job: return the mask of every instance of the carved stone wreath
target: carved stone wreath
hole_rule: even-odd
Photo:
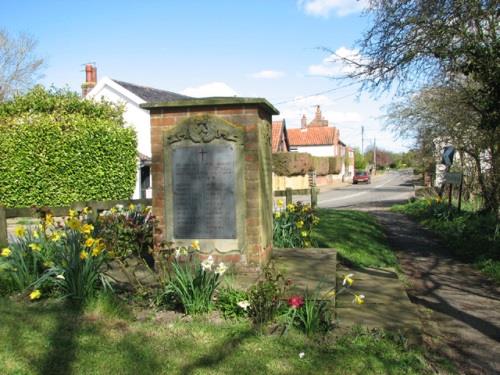
[[[166,130],[164,136],[164,140],[166,144],[171,144],[185,140],[189,140],[195,143],[208,143],[216,139],[223,139],[227,141],[243,144],[244,138],[244,131],[243,127],[235,125],[218,117],[207,115],[202,115],[200,116],[193,116],[183,120],[173,128]]]

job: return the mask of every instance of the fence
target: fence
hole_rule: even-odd
[[[153,203],[151,199],[139,199],[137,200],[121,200],[99,201],[76,202],[68,206],[60,207],[46,207],[52,212],[54,216],[67,216],[69,209],[80,210],[86,207],[90,207],[92,210],[90,214],[91,218],[96,219],[99,213],[105,210],[108,210],[117,205],[122,205],[127,206],[131,204],[149,206]],[[0,246],[8,246],[8,234],[7,219],[22,217],[33,217],[35,211],[34,207],[13,208],[6,208],[0,205]]]
[[[293,195],[310,195],[310,199],[311,207],[315,208],[317,205],[317,198],[319,190],[317,187],[312,187],[308,189],[295,189],[287,188],[284,190],[278,190],[273,193],[275,197],[285,197],[286,205],[293,203]]]

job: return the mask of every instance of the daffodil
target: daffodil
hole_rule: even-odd
[[[54,219],[53,214],[49,213],[48,212],[45,216],[45,221],[46,225],[50,225],[54,223]]]
[[[3,248],[0,254],[3,257],[7,257],[11,255],[12,251],[8,248]]]
[[[92,248],[92,256],[94,257],[98,256],[101,252],[102,251],[101,248],[97,247],[96,246],[93,250]]]
[[[204,271],[210,271],[212,268],[214,261],[212,256],[209,256],[208,258],[201,263],[201,266]]]
[[[34,230],[32,234],[34,235],[32,236],[36,239],[39,239],[40,238],[40,234],[39,231],[35,230]]]
[[[68,212],[68,216],[71,218],[75,218],[77,215],[77,214],[76,210],[72,209],[71,208]]]
[[[40,290],[36,289],[37,290],[32,291],[29,296],[30,300],[35,300],[40,298],[41,296],[42,295]]]
[[[135,211],[136,207],[135,205],[131,203],[128,208],[130,212],[131,211]]]
[[[108,211],[112,214],[115,214],[117,211],[118,210],[114,207],[113,207]]]
[[[79,220],[75,217],[72,217],[74,218],[70,218],[67,222],[67,226],[71,229],[73,230],[77,230],[79,229],[81,224]]]
[[[50,237],[51,240],[55,242],[59,241],[60,240],[62,236],[60,232],[54,232]]]
[[[87,215],[93,210],[89,207],[84,207],[82,211],[82,213],[85,215]]]
[[[30,243],[28,246],[31,250],[37,252],[41,251],[41,247],[40,244],[36,243]]]
[[[296,226],[299,230],[300,229],[304,226],[304,222],[301,220],[300,220],[296,222]]]
[[[221,261],[215,270],[215,273],[222,276],[227,270],[229,268],[222,262]]]
[[[286,208],[288,208],[286,209],[290,212],[294,212],[295,210],[295,205],[291,203],[289,203]]]
[[[308,236],[308,232],[306,231],[301,231],[301,236],[303,237],[307,237]]]
[[[336,291],[334,290],[330,290],[332,291],[328,291],[325,295],[325,298],[334,298],[336,295]]]
[[[304,241],[304,246],[307,247],[311,247],[311,242],[309,241]]]
[[[81,260],[84,260],[88,258],[88,253],[85,251],[81,251],[79,256]]]
[[[365,301],[364,302],[365,297],[362,293],[361,295],[354,294],[354,298],[352,302],[360,305],[364,303]]]
[[[15,235],[18,237],[23,237],[26,233],[26,231],[24,227],[22,226],[17,226],[15,229]]]
[[[342,284],[344,287],[347,283],[350,287],[353,283],[355,281],[351,278],[355,275],[351,273],[352,274],[345,275],[343,280]]]
[[[278,199],[277,202],[277,206],[279,207],[283,207],[284,202],[283,201],[282,199]]]
[[[312,221],[314,225],[320,224],[319,223],[320,221],[319,217],[314,216],[313,219],[313,221]]]
[[[192,240],[191,246],[193,249],[199,251],[200,249],[200,244],[198,240],[194,240],[193,242]]]
[[[250,305],[249,301],[245,300],[241,301],[236,304],[245,311],[247,311],[248,307],[250,307]]]
[[[85,246],[90,248],[91,247],[94,245],[95,241],[95,239],[91,237],[87,238],[85,242]]]
[[[280,212],[276,212],[274,215],[275,219],[279,219],[281,217],[281,213]]]
[[[65,280],[65,278],[63,274],[60,274],[56,276],[56,279]]]
[[[85,234],[89,234],[93,231],[94,227],[92,224],[85,224],[80,228],[81,233]]]

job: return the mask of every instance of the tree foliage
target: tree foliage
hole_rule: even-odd
[[[112,104],[81,99],[77,94],[62,90],[46,90],[39,85],[25,95],[15,96],[13,100],[0,104],[0,182],[0,204],[13,207],[36,205],[45,205],[58,206],[78,201],[118,199],[129,198],[135,186],[136,162],[136,136],[133,130],[125,127],[122,118],[122,109]]]
[[[16,93],[24,91],[31,86],[38,77],[43,64],[43,59],[36,56],[34,52],[37,43],[34,39],[26,35],[21,35],[16,38],[12,37],[4,30],[0,30],[0,102],[9,98]]]

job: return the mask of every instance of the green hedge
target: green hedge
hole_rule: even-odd
[[[113,104],[103,102],[97,103],[87,100],[82,100],[77,94],[62,90],[46,90],[41,87],[37,87],[23,96],[19,96],[8,102],[0,103],[0,204],[10,207],[37,205],[60,206],[76,201],[122,199],[130,197],[134,190],[136,173],[136,136],[134,131],[124,126],[121,109]]]
[[[306,175],[309,171],[313,169],[313,164],[312,157],[309,153],[287,152],[280,152],[278,153],[273,153],[272,158],[273,168],[273,172],[278,175],[283,176],[291,176]]]
[[[313,157],[313,166],[317,176],[324,176],[329,174],[329,158],[327,157]]]
[[[338,174],[341,172],[342,168],[343,160],[342,158],[337,156],[338,157],[328,157],[329,165],[329,174]]]

